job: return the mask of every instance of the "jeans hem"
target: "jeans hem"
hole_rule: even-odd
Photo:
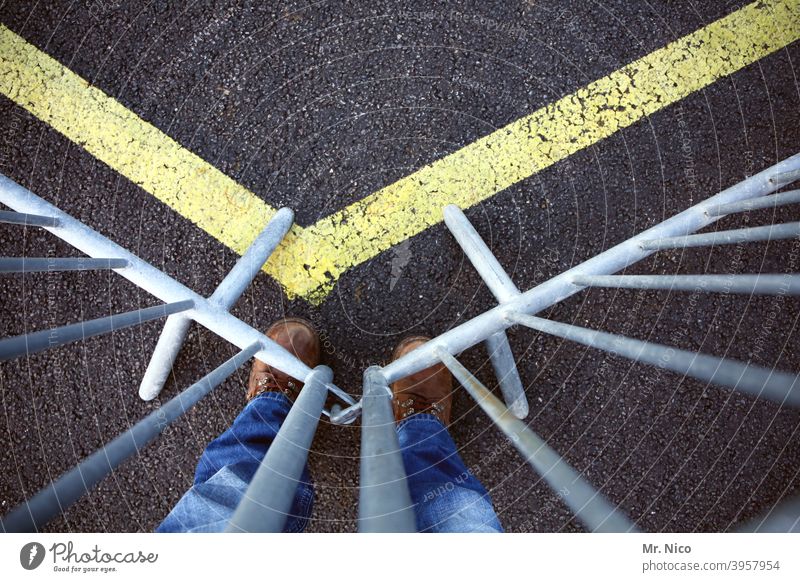
[[[397,426],[397,431],[399,432],[409,424],[424,423],[433,423],[443,430],[447,430],[447,428],[437,416],[427,413],[417,413],[402,420]]]
[[[277,392],[267,391],[268,392],[263,392],[252,399],[246,404],[245,408],[249,407],[255,402],[261,400],[274,400],[279,403],[284,404],[290,407],[292,404],[286,395],[281,392]]]

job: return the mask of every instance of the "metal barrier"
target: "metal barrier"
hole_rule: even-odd
[[[226,532],[278,532],[282,531],[290,510],[307,456],[327,394],[326,385],[332,380],[332,371],[325,366],[318,366],[306,379],[306,383],[287,416],[229,523]]]
[[[0,174],[0,202],[16,211],[0,211],[0,222],[44,228],[92,258],[50,259],[11,258],[0,260],[0,270],[7,272],[35,272],[61,270],[109,268],[166,303],[156,306],[15,337],[0,340],[0,361],[169,316],[140,388],[140,396],[148,401],[160,393],[191,322],[195,321],[240,348],[240,352],[115,439],[105,445],[0,520],[0,527],[7,532],[36,530],[68,507],[123,462],[149,443],[168,426],[253,356],[306,383],[292,412],[282,427],[258,474],[268,470],[271,462],[279,463],[283,448],[291,446],[305,452],[300,463],[301,469],[321,413],[329,415],[322,407],[329,391],[350,406],[356,401],[332,383],[331,373],[311,369],[292,354],[257,330],[230,314],[229,310],[258,272],[293,224],[293,212],[288,209],[280,209],[209,298],[202,297],[156,268],[6,177]],[[294,489],[300,472],[285,470],[274,471],[269,491],[255,487],[248,491],[247,507],[254,503],[267,506],[269,498],[275,511],[287,516],[292,497],[270,498],[270,491]],[[278,518],[266,524],[272,531],[281,531],[284,522]],[[292,422],[304,413],[314,418],[300,423]]]
[[[362,411],[366,417],[374,399],[383,398],[383,423],[391,392],[375,394],[374,382],[383,387],[441,361],[543,479],[555,489],[565,486],[577,493],[565,500],[577,517],[590,531],[633,531],[636,527],[521,421],[527,414],[528,406],[505,332],[512,325],[520,325],[628,358],[784,404],[800,406],[800,385],[797,375],[572,325],[535,317],[537,313],[589,287],[714,291],[787,295],[800,295],[800,274],[714,275],[613,275],[661,249],[800,237],[800,222],[692,235],[727,214],[800,202],[800,190],[771,194],[800,177],[799,153],[523,293],[514,284],[458,206],[444,208],[445,223],[498,302],[497,306],[450,330],[382,368],[370,369],[370,375],[380,381],[365,382],[364,398],[352,407],[332,409],[332,422],[352,422]],[[366,447],[376,429],[373,421],[362,421],[362,486],[367,475],[372,494],[362,488],[360,502],[361,531],[372,531],[365,519],[375,520],[376,507],[380,509],[383,529],[402,529],[402,523],[390,517],[399,509],[379,500],[381,487],[402,491],[405,487],[399,452],[385,433],[385,447]],[[505,406],[453,357],[480,342],[486,343],[505,402]],[[382,465],[394,467],[381,479],[371,475],[378,456]]]
[[[416,532],[416,521],[403,463],[400,453],[399,441],[392,409],[392,392],[379,367],[372,366],[364,372],[363,406],[361,444],[361,456],[359,494],[359,532]]]
[[[0,212],[0,221],[43,227],[93,258],[57,261],[52,269],[111,268],[167,304],[0,341],[0,359],[15,357],[57,345],[161,317],[169,316],[139,392],[146,401],[158,395],[193,319],[239,347],[242,351],[8,514],[0,523],[6,532],[38,528],[82,495],[253,356],[306,383],[229,524],[228,531],[282,531],[320,415],[328,413],[334,423],[349,423],[363,413],[359,510],[359,531],[415,531],[415,519],[392,413],[390,384],[441,361],[529,463],[553,489],[568,487],[572,493],[565,501],[580,521],[591,531],[634,531],[636,526],[522,421],[530,411],[505,330],[520,325],[624,357],[785,404],[800,405],[800,389],[797,375],[536,317],[537,313],[589,287],[684,290],[800,295],[800,275],[613,275],[661,249],[800,237],[800,222],[702,234],[692,234],[728,214],[800,202],[800,191],[771,193],[800,178],[800,153],[712,197],[522,294],[458,207],[444,208],[445,223],[498,301],[497,306],[439,336],[384,367],[365,370],[363,396],[357,403],[332,383],[332,372],[322,365],[313,370],[258,331],[227,312],[292,225],[292,212],[281,209],[208,300],[8,179],[0,175],[0,201],[19,212]],[[505,404],[493,395],[454,356],[482,341],[487,347]],[[5,259],[0,265],[7,272],[52,270],[39,259]],[[769,522],[769,529],[792,518],[795,529],[798,504],[792,501]],[[329,391],[349,406],[334,405],[329,413],[322,408]]]

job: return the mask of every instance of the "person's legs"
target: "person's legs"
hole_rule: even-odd
[[[287,396],[277,392],[266,392],[250,401],[229,429],[209,444],[201,457],[196,470],[194,483],[158,528],[156,532],[222,532],[233,514],[291,406]],[[303,473],[284,531],[295,532],[303,530],[311,513],[313,502],[313,487],[306,467]]]
[[[452,377],[447,369],[439,364],[392,384],[394,409],[400,445],[412,500],[415,505],[418,530],[422,532],[501,532],[502,528],[492,506],[488,492],[464,464],[446,427],[449,423],[452,397]],[[395,351],[395,359],[424,343],[428,338],[409,338],[401,343]]]
[[[198,462],[194,483],[157,529],[158,532],[218,532],[224,530],[286,416],[303,384],[255,359],[251,372],[247,395],[249,402],[229,429],[209,444]],[[287,319],[272,326],[267,332],[268,336],[312,367],[318,365],[320,356],[319,339],[310,324],[302,320]],[[306,466],[299,481],[295,498],[284,528],[285,532],[298,532],[304,529],[310,516],[313,503],[313,486]]]
[[[501,532],[502,528],[494,511],[488,492],[466,466],[457,453],[456,447],[447,430],[439,419],[430,414],[416,414],[398,424],[398,433],[412,500],[415,504],[418,530],[422,532]]]

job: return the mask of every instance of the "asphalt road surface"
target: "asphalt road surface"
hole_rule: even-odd
[[[307,226],[425,165],[739,8],[739,2],[429,2],[151,2],[54,0],[40,3],[6,2],[0,6],[0,22],[276,207],[292,206],[299,224]],[[509,334],[531,405],[530,425],[646,531],[725,531],[755,517],[800,490],[800,412],[518,328]],[[800,44],[795,43],[507,189],[466,212],[520,288],[527,288],[800,150],[800,93],[797,78]],[[153,409],[136,391],[162,325],[152,323],[0,365],[0,512],[4,513]],[[438,334],[492,306],[494,300],[441,223],[348,272],[321,305],[288,299],[277,282],[261,273],[234,309],[236,316],[262,329],[285,314],[311,318],[326,338],[325,358],[341,387],[358,396],[363,368],[387,361],[395,344],[406,334]],[[213,238],[4,96],[0,98],[1,171],[204,295],[211,293],[238,256]],[[550,308],[546,317],[788,370],[800,370],[798,302],[790,297],[757,297],[652,291],[591,290]],[[245,367],[145,449],[46,527],[48,531],[151,531],[191,483],[196,462],[205,445],[228,426],[244,404]],[[463,391],[456,391],[452,433],[466,464],[481,475],[506,530],[527,532],[581,531],[570,511],[521,459]],[[7,276],[0,280],[0,331],[7,336],[157,303],[113,272]],[[357,514],[359,426],[341,427],[321,423],[309,460],[317,489],[311,531],[355,531]],[[799,242],[791,241],[658,253],[629,273],[781,273],[799,271],[789,258]],[[232,355],[234,347],[194,326],[161,399],[167,399]],[[47,232],[0,227],[0,245],[4,256],[78,255]],[[800,220],[798,208],[787,207],[723,219],[719,228]],[[462,361],[493,389],[497,386],[484,350],[478,346],[463,355]]]

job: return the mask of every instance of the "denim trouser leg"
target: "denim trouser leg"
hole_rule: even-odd
[[[502,528],[493,509],[488,492],[464,464],[458,455],[455,445],[443,424],[433,415],[417,414],[401,422],[398,427],[399,440],[412,500],[415,505],[418,531],[425,532],[501,532]]]
[[[161,532],[216,532],[223,531],[290,409],[290,403],[282,393],[269,392],[260,395],[247,404],[229,429],[209,444],[199,461],[195,475],[194,484],[173,509],[156,531]],[[304,529],[310,516],[313,503],[313,488],[307,466],[303,471],[284,531],[289,532],[298,532]]]

